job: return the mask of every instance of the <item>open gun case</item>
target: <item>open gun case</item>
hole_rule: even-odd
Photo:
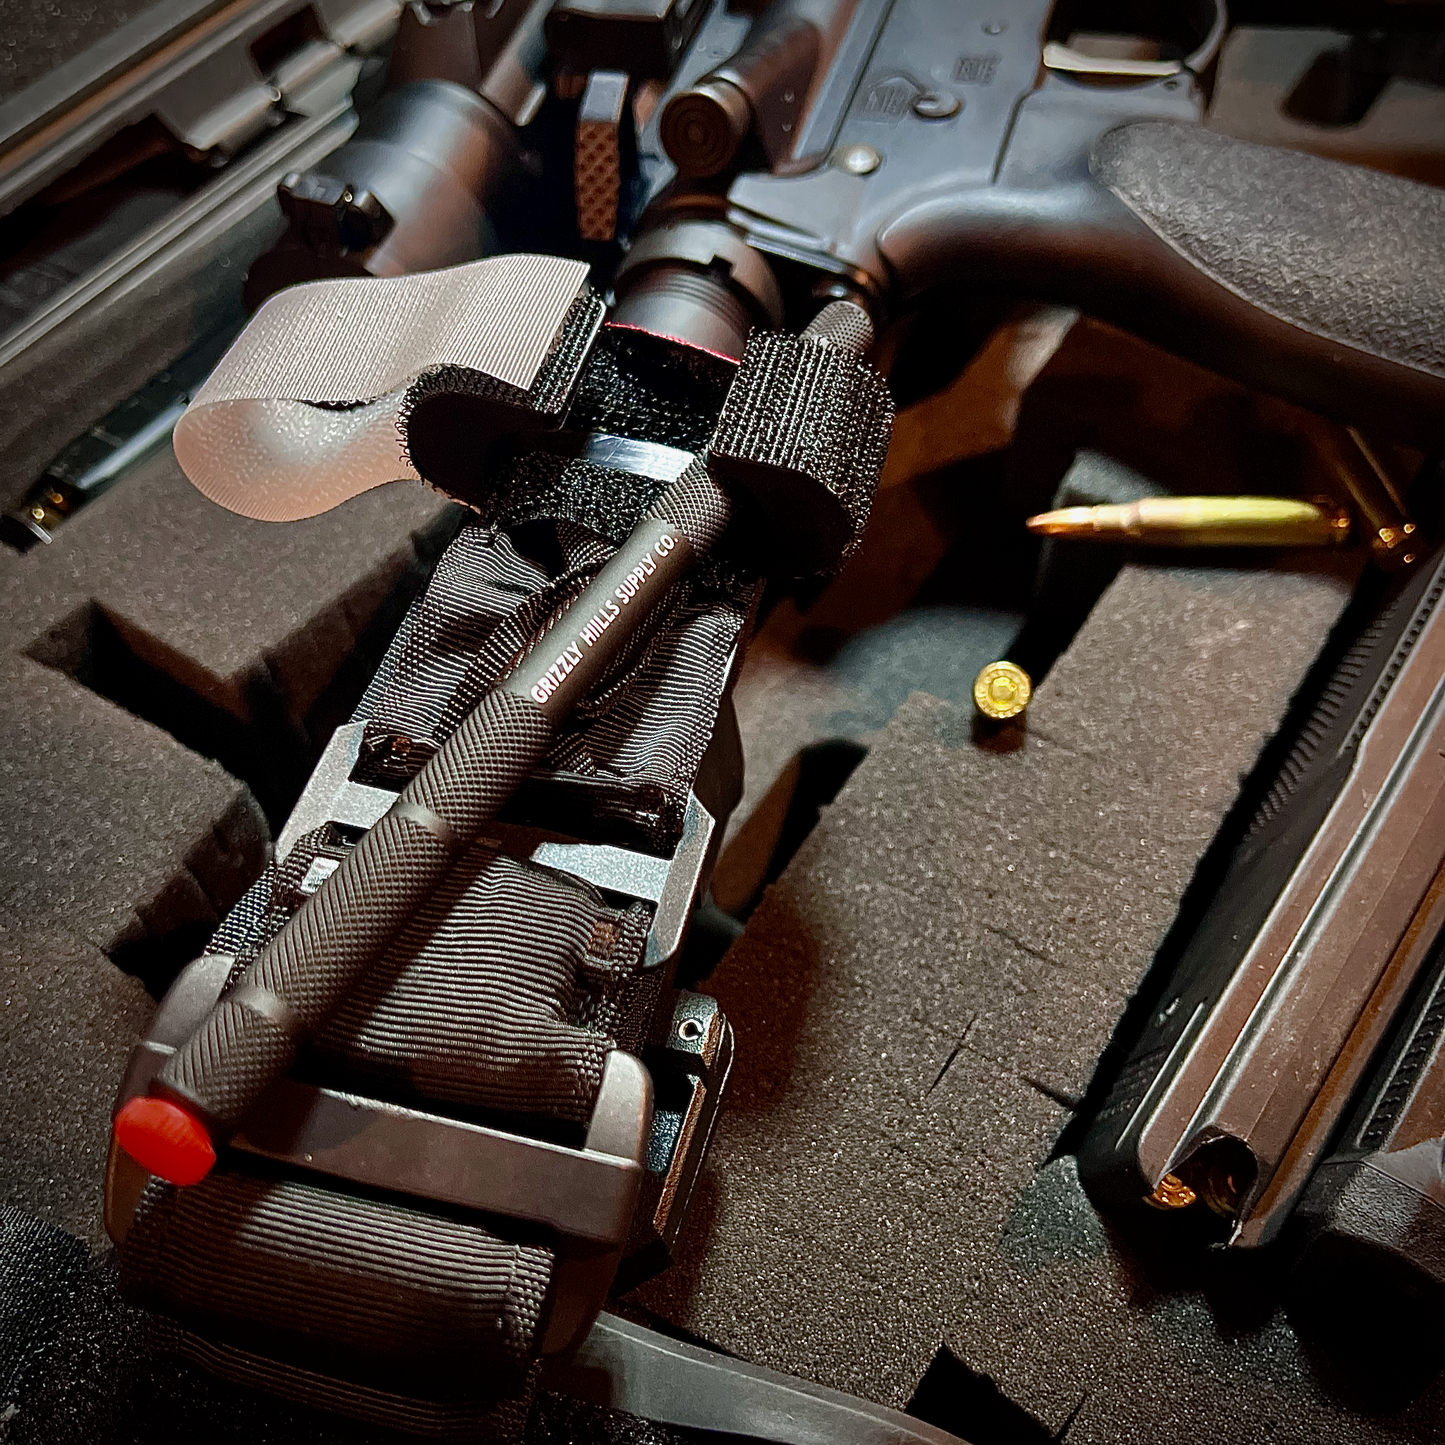
[[[1028,512],[1146,495],[1330,490],[1301,412],[1061,308],[961,299],[885,334],[900,416],[865,545],[821,593],[766,598],[751,653],[728,683],[747,772],[685,953],[687,974],[736,1036],[732,1079],[671,1270],[630,1285],[574,1360],[548,1364],[525,1433],[529,1441],[841,1440],[1347,1442],[1445,1439],[1437,1291],[1445,1286],[1439,1141],[1440,951],[1423,907],[1408,969],[1391,952],[1350,1005],[1365,1021],[1350,1035],[1334,1111],[1315,1128],[1284,1238],[1225,1248],[1258,1195],[1235,1154],[1166,1149],[1145,1165],[1134,1142],[1167,1113],[1186,1047],[1227,1011],[1245,924],[1256,930],[1333,801],[1378,714],[1438,701],[1408,666],[1441,599],[1439,525],[1419,484],[1420,556],[1388,578],[1349,553],[1101,556],[1027,539]],[[358,706],[465,514],[437,492],[397,483],[286,527],[239,518],[200,497],[174,461],[169,430],[243,322],[298,213],[277,201],[287,177],[319,168],[384,101],[397,28],[421,19],[392,0],[239,0],[15,13],[0,52],[0,617],[0,1039],[0,1320],[0,1439],[34,1445],[89,1441],[386,1441],[407,1431],[256,1391],[175,1356],[147,1314],[122,1297],[101,1206],[112,1107],[137,1040],[162,1038],[155,1005],[304,820],[318,778],[359,743]],[[1440,183],[1445,173],[1438,9],[1237,6],[1212,79],[1211,128]],[[537,32],[477,61],[522,137],[522,161],[486,207],[487,251],[555,251],[591,261],[604,291],[621,252],[585,234],[589,196],[569,174],[560,207],[534,201],[536,179],[571,166],[578,93],[535,65]],[[1024,663],[1038,688],[1025,727],[984,728],[971,709],[974,674],[1004,655]],[[1167,1174],[1197,1206],[1145,1207]],[[707,23],[740,34],[742,7],[712,5]],[[1258,1007],[1239,1037],[1269,1031]]]

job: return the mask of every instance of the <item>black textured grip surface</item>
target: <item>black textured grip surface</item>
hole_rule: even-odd
[[[671,524],[685,535],[696,553],[701,557],[711,552],[726,529],[732,516],[732,505],[727,495],[715,482],[702,462],[695,459],[653,504],[647,516]]]
[[[401,794],[402,801],[419,803],[437,813],[464,839],[470,839],[495,815],[544,756],[553,738],[552,728],[535,704],[503,690],[487,695],[457,727],[448,742]]]
[[[250,1344],[353,1381],[373,1383],[378,1370],[397,1387],[436,1397],[477,1395],[478,1375],[492,1376],[498,1395],[519,1388],[525,1379],[554,1262],[550,1247],[504,1242],[478,1224],[434,1216],[383,1201],[354,1197],[299,1182],[227,1173],[182,1190],[152,1180],[137,1209],[122,1258],[121,1286],[133,1299],[190,1327],[203,1326],[232,1344]]]
[[[1166,242],[1212,279],[1274,317],[1323,337],[1437,377],[1445,377],[1445,191],[1375,171],[1289,150],[1242,142],[1196,126],[1147,120],[1119,127],[1101,138],[1092,155],[1093,174]]]
[[[576,389],[590,348],[602,322],[604,308],[600,299],[585,286],[563,321],[531,388],[524,391],[480,370],[454,365],[437,367],[421,375],[409,387],[398,414],[404,449],[421,476],[431,485],[468,503],[490,495],[492,477],[483,475],[482,460],[489,444],[500,436],[548,430],[560,425]]]
[[[775,534],[770,546],[777,569],[802,576],[835,568],[856,546],[868,517],[890,438],[893,409],[887,387],[878,373],[854,359],[844,345],[821,339],[755,332],[750,338],[706,455],[720,477],[750,492]]]
[[[317,1030],[445,876],[456,852],[412,819],[389,814],[369,830],[337,870],[267,946],[241,980],[276,994],[298,1018],[299,1030],[284,1029],[228,996],[167,1062],[159,1078],[163,1086],[197,1106],[221,1127],[235,1127],[268,1086],[288,1070],[305,1035]],[[506,693],[491,693],[478,705],[400,797],[437,814],[465,844],[487,823],[546,754],[554,733],[532,702]]]

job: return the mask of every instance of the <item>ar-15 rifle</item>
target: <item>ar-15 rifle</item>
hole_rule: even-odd
[[[703,327],[726,351],[748,324],[815,305],[815,292],[860,297],[880,322],[940,292],[1028,297],[1074,305],[1221,372],[1400,441],[1432,446],[1445,428],[1445,337],[1436,305],[1443,200],[1438,191],[1367,170],[1231,139],[1203,127],[1208,76],[1228,24],[1222,0],[1167,5],[1146,0],[1035,0],[1000,7],[978,0],[785,0],[766,8],[693,0],[560,0],[541,26],[551,57],[529,62],[575,105],[574,148],[528,195],[571,187],[584,229],[612,215],[626,251],[612,278],[621,315],[650,326]],[[289,190],[289,194],[371,194],[399,232],[425,221],[433,249],[444,246],[447,222],[401,184],[404,146],[387,178],[366,129]],[[329,248],[337,271],[395,270],[386,240],[347,242],[341,205],[322,216],[310,210],[310,247]],[[504,55],[514,83],[520,42],[487,39],[498,32],[537,37],[536,11],[511,4],[474,24],[483,53]],[[496,195],[503,168],[494,166],[479,196]],[[536,145],[521,125],[506,144]],[[593,254],[606,268],[620,252]],[[301,225],[282,249],[300,245]]]

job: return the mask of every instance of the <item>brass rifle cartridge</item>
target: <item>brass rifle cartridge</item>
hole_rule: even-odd
[[[1267,546],[1334,546],[1347,540],[1351,528],[1347,511],[1330,502],[1258,496],[1181,496],[1143,498],[1129,503],[1066,508],[1030,517],[1025,525],[1036,534],[1094,541],[1176,547]]]

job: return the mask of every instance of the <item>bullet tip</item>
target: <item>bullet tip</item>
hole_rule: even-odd
[[[1026,519],[1025,525],[1031,533],[1044,536],[1076,534],[1080,532],[1093,530],[1093,509],[1076,507],[1055,510],[1035,515]]]

